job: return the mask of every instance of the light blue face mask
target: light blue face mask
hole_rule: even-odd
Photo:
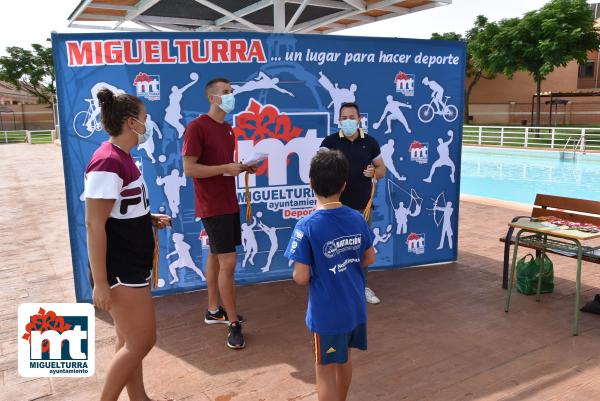
[[[229,113],[233,111],[235,107],[235,98],[233,94],[231,93],[232,94],[228,94],[220,96],[221,98],[221,104],[219,104],[219,106],[225,113]]]
[[[152,133],[152,128],[150,125],[148,120],[147,119],[146,123],[142,123],[141,121],[136,118],[134,118],[136,121],[145,126],[145,131],[143,134],[139,134],[137,131],[133,130],[138,136],[138,144],[140,145],[144,143],[151,137]]]
[[[349,119],[344,119],[346,120],[341,120],[341,128],[343,133],[346,137],[350,137],[355,134],[358,128],[358,124],[357,120]]]

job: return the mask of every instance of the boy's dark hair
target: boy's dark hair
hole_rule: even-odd
[[[311,161],[309,175],[311,182],[311,186],[316,194],[323,197],[327,197],[339,193],[347,180],[349,169],[349,163],[343,153],[338,150],[320,150]]]
[[[115,137],[120,135],[122,130],[123,125],[127,118],[132,117],[138,118],[143,102],[135,96],[125,93],[115,94],[110,90],[106,88],[102,88],[96,95],[98,99],[101,110],[101,122],[104,129],[109,135]]]
[[[345,108],[354,108],[359,116],[360,116],[360,112],[358,104],[353,102],[344,102],[340,107],[340,114],[341,116],[341,111]]]
[[[221,77],[217,77],[210,80],[209,80],[205,86],[205,93],[208,97],[209,92],[213,89],[212,88],[215,84],[220,82],[230,84],[230,80],[226,79],[228,78]]]

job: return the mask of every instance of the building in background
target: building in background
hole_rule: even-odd
[[[38,104],[38,98],[23,90],[15,88],[12,84],[0,81],[0,131],[23,130],[39,130],[54,129],[54,121],[51,104]]]
[[[588,53],[588,60],[581,65],[574,61],[552,72],[542,84],[541,111],[541,125],[573,125],[600,124],[600,55],[598,51]],[[532,116],[533,104],[535,100],[536,86],[532,77],[527,72],[517,72],[511,80],[502,75],[492,80],[481,79],[475,86],[470,96],[469,113],[469,122],[473,124],[526,125],[532,125]],[[589,0],[590,6],[595,13],[597,22],[600,22],[600,0]]]
[[[11,84],[6,82],[0,81],[0,105],[5,105],[38,104],[38,99],[26,91],[21,89],[18,89]]]

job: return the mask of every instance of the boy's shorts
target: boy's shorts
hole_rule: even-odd
[[[367,350],[367,335],[366,324],[359,324],[353,331],[342,334],[320,334],[316,332],[311,332],[313,347],[313,354],[315,359],[315,363],[319,365],[325,365],[333,363],[342,364],[348,362],[348,348],[356,348],[362,350]]]

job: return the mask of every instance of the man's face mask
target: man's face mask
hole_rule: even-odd
[[[132,129],[138,136],[138,144],[141,144],[140,145],[144,143],[151,137],[152,133],[152,128],[150,125],[148,120],[146,120],[146,123],[142,123],[141,121],[136,118],[134,118],[135,121],[145,126],[145,130],[146,131],[141,134],[134,129]]]
[[[233,111],[235,107],[235,98],[232,92],[231,94],[229,94],[221,95],[221,102],[219,106],[225,113],[229,113]]]
[[[341,121],[341,128],[343,133],[346,137],[350,137],[355,134],[358,128],[358,124],[357,120],[350,119],[346,119]]]

